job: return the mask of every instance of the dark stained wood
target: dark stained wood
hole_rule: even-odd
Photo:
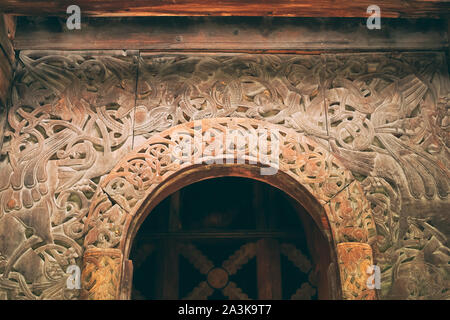
[[[8,30],[8,36],[10,40],[14,39],[16,28],[16,22],[17,18],[14,16],[5,14],[4,17],[4,19],[7,32]]]
[[[180,219],[180,191],[176,191],[170,198],[170,203],[169,222],[169,231],[171,232],[175,232],[181,228]]]
[[[0,14],[0,49],[8,61],[10,65],[14,65],[14,55],[15,57],[14,49],[12,43],[15,33],[16,27],[15,22],[15,18],[8,15]]]
[[[257,241],[257,267],[258,289],[258,299],[273,299],[278,300],[282,299],[281,277],[280,264],[280,252],[278,240],[265,238]]]
[[[176,239],[172,238],[163,240],[162,248],[163,248],[161,263],[161,270],[160,272],[162,284],[158,286],[161,289],[160,298],[164,300],[175,299],[179,299],[179,254],[176,247],[177,243]],[[180,221],[179,217],[180,209],[180,191],[173,194],[170,198],[169,219],[168,223],[169,231],[177,231],[180,227]]]
[[[264,238],[257,241],[257,261],[258,299],[275,299],[280,300],[282,297],[281,276],[280,253],[279,243],[277,239],[269,238]],[[270,207],[270,195],[273,194],[260,184],[254,184],[254,193],[253,206],[256,211],[256,219],[257,229],[266,229],[269,225],[271,215],[268,209]]]
[[[84,19],[81,30],[67,30],[63,19],[51,18],[34,20],[20,17],[14,45],[17,50],[103,50],[116,49],[166,51],[210,51],[233,52],[305,53],[305,51],[324,50],[374,50],[383,49],[406,50],[441,49],[448,46],[445,20],[422,20],[382,19],[382,30],[367,30],[365,19],[271,18],[252,17],[242,18],[234,17],[198,18],[176,17],[154,17],[152,18],[106,18]]]
[[[10,88],[13,76],[13,67],[15,64],[15,55],[11,41],[13,39],[15,30],[15,19],[9,16],[0,13],[0,150],[2,149],[7,110],[8,101],[10,94]]]
[[[218,239],[232,239],[237,238],[242,239],[269,238],[295,239],[301,236],[297,233],[291,232],[269,231],[240,230],[239,230],[235,231],[225,232],[198,232],[194,231],[184,232],[172,232],[154,233],[141,237],[148,240],[173,238],[178,240],[183,239],[203,239],[207,238],[209,239],[213,238]]]
[[[262,185],[258,183],[254,183],[253,186],[253,193],[252,204],[254,209],[255,207],[256,226],[258,230],[264,230],[266,226],[266,221],[265,217],[266,217],[264,208],[265,208],[264,202],[265,202]],[[252,234],[249,231],[248,234]]]
[[[68,6],[74,4],[79,5],[84,15],[101,17],[110,16],[229,16],[275,16],[298,17],[367,17],[366,8],[375,3],[381,8],[383,17],[434,17],[444,14],[449,8],[449,3],[444,0],[412,0],[408,1],[402,0],[379,0],[375,2],[371,0],[362,0],[358,1],[348,0],[341,1],[329,0],[304,0],[300,1],[284,0],[267,0],[262,2],[258,0],[223,0],[219,1],[201,0],[118,0],[80,0],[76,1],[70,0],[49,1],[39,0],[3,0],[0,5],[0,11],[21,15],[65,15]]]

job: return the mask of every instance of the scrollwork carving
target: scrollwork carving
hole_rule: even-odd
[[[126,55],[67,52],[62,53],[23,51],[20,55],[0,158],[0,229],[8,230],[9,240],[0,243],[0,295],[10,298],[68,298],[76,295],[63,290],[63,274],[58,280],[45,270],[52,260],[39,251],[40,246],[60,245],[77,253],[74,263],[80,265],[84,240],[97,247],[116,247],[121,241],[124,222],[150,189],[189,162],[213,160],[217,152],[234,159],[239,152],[247,161],[259,160],[247,145],[234,154],[226,150],[227,143],[212,143],[213,137],[223,135],[225,128],[253,131],[264,121],[282,134],[278,169],[288,172],[309,189],[327,209],[330,223],[358,228],[339,227],[333,236],[339,241],[367,241],[372,244],[376,262],[382,264],[384,285],[381,297],[407,297],[401,279],[411,272],[432,282],[424,297],[441,297],[438,287],[446,281],[448,250],[449,133],[450,85],[444,54],[440,52],[301,55],[237,55],[153,54],[134,58]],[[193,123],[197,120],[220,118],[218,122],[211,121],[204,149],[187,150],[176,147],[195,140]],[[132,144],[138,146],[153,138],[149,149],[130,153]],[[121,159],[125,159],[109,181],[102,182]],[[348,218],[346,211],[356,207],[357,217]],[[405,253],[415,252],[413,261],[403,261]],[[55,259],[61,270],[67,269],[63,259]],[[349,195],[353,193],[366,196],[363,202]],[[27,265],[31,266],[38,278],[31,277]],[[137,63],[140,71],[136,85]],[[11,270],[17,264],[18,272]]]

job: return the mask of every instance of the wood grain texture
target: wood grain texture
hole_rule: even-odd
[[[448,111],[450,86],[444,52],[384,53],[303,55],[157,54],[139,56],[139,75],[135,57],[84,52],[21,52],[14,87],[16,100],[8,112],[5,141],[0,159],[0,233],[5,235],[0,243],[0,296],[9,299],[78,299],[78,293],[65,290],[65,271],[70,264],[82,267],[83,248],[125,248],[123,256],[128,258],[133,235],[150,210],[170,193],[199,180],[231,175],[256,179],[273,185],[299,201],[319,226],[325,213],[330,227],[322,228],[325,235],[332,231],[338,242],[373,242],[373,261],[380,266],[382,279],[381,299],[450,299],[450,293],[446,285],[449,256],[448,239],[449,186],[448,140]],[[245,128],[249,133],[259,128],[284,132],[279,173],[265,180],[258,167],[247,165],[203,165],[188,167],[191,154],[182,157],[185,169],[170,161],[177,148],[166,141],[193,140],[193,120],[201,120],[204,128],[227,134],[226,128]],[[360,271],[352,268],[352,261],[371,261],[348,246],[345,253],[350,258],[337,260],[348,266],[349,293],[356,297],[362,296],[353,287],[362,282],[350,280]],[[93,257],[89,271],[99,279],[115,265],[115,261]],[[205,275],[213,267],[204,260],[198,265]],[[210,139],[205,139],[205,150],[217,150]],[[229,287],[228,295],[243,296],[235,287]],[[208,295],[205,281],[196,297]],[[131,152],[131,137],[139,147]],[[235,263],[229,263],[226,270],[237,270]],[[107,264],[107,268],[96,269],[96,264]],[[139,208],[140,215],[132,215]]]
[[[15,28],[15,19],[9,16],[0,13],[0,151],[3,145],[4,125],[6,115],[7,103],[8,98],[13,75],[13,66],[15,62],[14,52],[11,40],[14,36]]]
[[[257,275],[259,280],[258,283],[258,299],[265,300],[269,300],[273,299],[278,300],[282,299],[281,275],[280,270],[280,253],[278,240],[274,239],[260,239],[257,243]]]
[[[148,1],[142,0],[131,1],[113,0],[81,0],[75,1],[71,0],[49,1],[37,0],[3,0],[0,6],[0,11],[21,15],[66,15],[66,9],[69,5],[76,4],[80,6],[84,15],[89,16],[178,16],[275,16],[298,17],[367,17],[366,8],[375,3],[371,0],[354,1],[348,0],[343,1],[323,0],[304,0],[300,1],[282,0],[267,0],[262,2],[257,0],[223,0],[219,1],[199,0],[152,0]],[[449,11],[450,2],[443,0],[414,0],[410,1],[400,0],[393,1],[385,0],[380,0],[376,3],[381,9],[384,17],[437,17]]]
[[[19,25],[14,45],[17,50],[31,49],[36,50],[79,50],[130,49],[182,51],[261,52],[279,53],[288,51],[292,53],[303,53],[307,50],[371,50],[384,49],[407,50],[440,49],[448,46],[445,21],[432,19],[382,19],[382,30],[367,30],[365,19],[349,18],[273,18],[251,17],[242,18],[236,17],[203,17],[101,18],[83,18],[81,30],[67,30],[64,18],[27,18],[21,17],[19,21]]]
[[[11,66],[14,62],[14,54],[15,56],[14,49],[12,43],[15,33],[16,28],[15,19],[9,15],[0,14],[0,49],[3,53]]]

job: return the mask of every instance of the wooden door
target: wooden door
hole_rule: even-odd
[[[173,195],[152,212],[153,216],[144,223],[136,239],[132,254],[136,271],[132,298],[141,299],[316,299],[318,295],[318,270],[311,259],[305,233],[301,222],[283,193],[265,184],[242,178],[215,179],[187,187]],[[198,201],[198,194],[203,194],[205,200]]]

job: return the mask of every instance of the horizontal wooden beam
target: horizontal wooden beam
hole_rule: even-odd
[[[15,50],[109,50],[116,49],[166,51],[206,51],[235,52],[302,53],[309,50],[377,50],[381,49],[396,50],[410,50],[441,49],[448,46],[446,20],[426,19],[386,19],[382,20],[381,30],[368,30],[365,19],[355,18],[274,18],[252,17],[241,18],[237,17],[192,18],[182,17],[100,18],[88,18],[84,20],[80,30],[68,30],[62,18],[41,18],[33,19],[20,17],[14,44]]]
[[[33,0],[1,0],[0,5],[0,11],[17,15],[65,15],[68,5],[78,5],[81,9],[83,15],[99,17],[128,16],[273,16],[296,17],[367,17],[367,9],[370,5],[377,4],[381,9],[382,17],[437,17],[447,14],[450,10],[450,3],[446,0],[361,0],[357,1],[351,0],[302,0],[298,1],[288,0],[219,0],[215,1],[207,0],[80,0],[63,0],[55,1]]]

